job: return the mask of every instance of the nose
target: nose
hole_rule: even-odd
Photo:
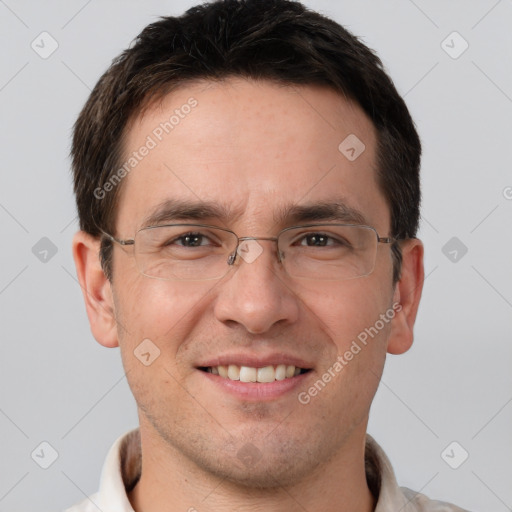
[[[220,284],[214,308],[215,317],[224,324],[241,325],[249,332],[253,334],[261,334],[269,331],[277,324],[293,324],[299,318],[299,298],[293,291],[291,285],[279,263],[274,242],[268,239],[258,239],[262,241],[249,240],[242,242],[239,247],[235,265]]]

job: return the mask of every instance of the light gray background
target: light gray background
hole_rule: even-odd
[[[423,141],[423,219],[420,235],[426,246],[426,279],[413,348],[406,355],[390,357],[372,409],[369,430],[389,454],[400,483],[436,498],[452,501],[472,511],[503,512],[512,508],[512,379],[511,364],[512,274],[512,178],[511,167],[512,123],[512,0],[451,1],[439,0],[347,1],[309,0],[304,3],[345,25],[378,52],[410,108]],[[0,233],[1,237],[0,306],[2,334],[0,418],[1,438],[0,511],[49,512],[65,508],[97,490],[104,457],[115,438],[138,424],[135,403],[125,379],[118,349],[103,349],[91,336],[71,255],[71,237],[77,228],[68,157],[72,124],[95,83],[114,57],[157,15],[179,14],[196,1],[56,1],[0,0],[0,76],[1,144]],[[30,46],[43,30],[49,32],[60,46],[48,59],[42,59]],[[455,30],[470,44],[468,50],[455,60],[444,51],[440,43]],[[60,455],[45,471],[30,456],[43,440],[49,442]],[[470,454],[458,469],[450,468],[440,454],[454,440]],[[43,237],[48,237],[59,251],[45,263],[39,260],[31,249]],[[441,249],[454,236],[469,249],[453,263]],[[447,39],[454,52],[461,48],[459,40]],[[461,456],[456,449],[452,461]]]

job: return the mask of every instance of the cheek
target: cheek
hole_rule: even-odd
[[[202,314],[209,294],[206,286],[180,285],[179,283],[160,281],[126,273],[126,278],[114,288],[114,297],[119,336],[121,357],[129,385],[138,404],[147,413],[153,410],[164,395],[171,401],[179,399],[181,387],[176,383],[183,382],[190,370],[187,366],[180,364],[180,354],[185,346],[185,342],[192,337],[198,319]],[[161,390],[160,394],[155,395],[155,389]]]
[[[312,321],[323,327],[328,337],[333,343],[338,353],[343,353],[348,349],[353,341],[359,339],[364,341],[365,333],[372,332],[372,338],[367,334],[368,339],[377,340],[386,340],[391,323],[379,321],[381,314],[385,314],[390,308],[393,295],[391,286],[385,288],[377,274],[370,276],[336,283],[331,282],[322,287],[315,285],[315,289],[304,289],[297,293],[302,299],[308,313],[312,315]]]
[[[133,352],[143,340],[150,339],[159,349],[164,359],[174,359],[168,361],[172,364],[183,340],[187,339],[205,308],[208,301],[210,288],[215,285],[200,283],[182,283],[152,279],[133,272],[125,272],[123,281],[114,285],[114,297],[116,316],[119,327],[119,334],[121,349],[126,352]]]

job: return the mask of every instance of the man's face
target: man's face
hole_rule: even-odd
[[[367,276],[343,281],[320,281],[289,278],[277,260],[275,241],[258,241],[263,251],[251,264],[240,257],[225,277],[214,281],[167,281],[143,277],[136,267],[131,248],[113,248],[113,295],[120,347],[128,380],[138,405],[141,424],[163,451],[161,457],[180,456],[200,470],[246,484],[270,486],[294,482],[337,455],[348,442],[363,443],[370,406],[383,368],[391,323],[386,323],[352,358],[336,371],[332,365],[351,348],[352,342],[393,306],[392,256],[388,245],[379,244],[374,272]],[[359,107],[330,90],[318,87],[284,87],[265,82],[231,79],[221,83],[201,82],[174,92],[130,126],[125,143],[126,157],[146,144],[149,135],[158,143],[124,179],[118,204],[115,236],[131,239],[147,217],[167,200],[213,203],[229,212],[228,218],[175,218],[168,222],[203,223],[227,228],[242,236],[271,237],[295,222],[285,214],[289,207],[339,202],[360,212],[382,237],[389,235],[390,211],[377,185],[375,168],[376,135],[372,124]],[[287,380],[270,383],[242,383],[203,371],[202,366],[229,362],[257,366],[297,363],[310,371]],[[192,97],[198,104],[158,141],[154,130]],[[161,355],[146,367],[133,353],[146,338],[159,348]],[[366,146],[360,157],[352,161],[337,147],[352,133]],[[307,392],[331,367],[331,379],[315,393]],[[315,222],[337,222],[319,218]]]

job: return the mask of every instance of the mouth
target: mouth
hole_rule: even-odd
[[[269,365],[262,367],[258,367],[240,366],[233,363],[228,365],[208,366],[198,367],[198,369],[204,372],[219,376],[221,378],[233,381],[237,381],[245,383],[272,383],[276,381],[283,381],[310,372],[311,368],[302,368],[297,366],[285,364]]]

